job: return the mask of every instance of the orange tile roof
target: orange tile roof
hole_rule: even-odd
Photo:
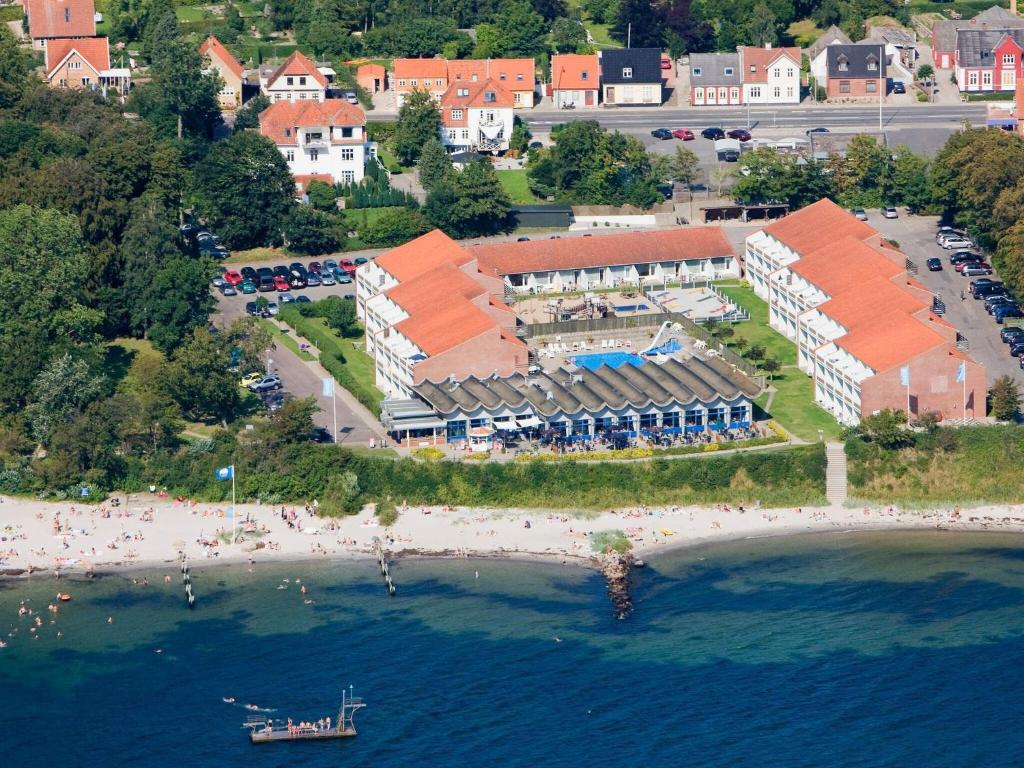
[[[784,60],[788,57],[798,72],[800,70],[802,54],[800,49],[795,47],[785,48],[764,48],[748,46],[743,46],[739,49],[742,63],[742,83],[766,83],[768,79],[768,71],[771,65],[781,58]],[[750,71],[753,65],[755,71]]]
[[[406,58],[394,59],[394,73],[395,79],[411,80],[412,79],[421,80],[425,78],[447,80],[447,60],[439,58],[424,59]]]
[[[284,63],[273,72],[268,79],[268,87],[272,87],[281,76],[310,76],[322,87],[327,88],[327,82],[323,74],[318,71],[314,63],[297,49],[286,59]]]
[[[296,183],[297,191],[300,193],[305,191],[311,181],[316,180],[332,185],[334,184],[334,180],[330,174],[309,174],[307,175],[295,175],[294,178]]]
[[[384,292],[387,297],[412,316],[422,312],[432,313],[437,311],[439,304],[461,300],[470,301],[486,294],[486,288],[449,261],[435,268],[406,281]]]
[[[25,6],[29,21],[29,36],[34,39],[44,38],[91,37],[96,36],[95,7],[93,0],[25,0]]]
[[[199,49],[200,54],[206,56],[218,59],[230,71],[237,76],[241,78],[244,71],[242,66],[215,36],[211,35],[202,43]]]
[[[323,102],[308,100],[275,102],[259,115],[260,133],[280,145],[296,145],[297,139],[294,133],[295,127],[338,126],[361,126],[366,124],[365,114],[362,109],[341,99],[328,99]],[[286,135],[285,130],[290,130],[291,135]]]
[[[881,373],[898,365],[903,365],[916,356],[942,345],[950,345],[947,340],[927,326],[926,322],[907,314],[895,313],[890,316],[882,316],[837,339],[835,343],[876,371]]]
[[[499,82],[511,91],[534,90],[536,63],[531,57],[511,59],[462,60],[447,60],[447,76],[450,84],[473,82],[474,75],[477,82],[489,78]]]
[[[843,236],[790,264],[788,268],[822,290],[834,299],[848,292],[863,294],[862,286],[878,277],[890,279],[904,272],[903,268],[862,241],[852,236]]]
[[[859,220],[830,200],[825,198],[789,215],[765,228],[764,231],[789,247],[801,256],[828,245],[847,235],[862,240],[876,233],[874,229],[866,223]]]
[[[861,283],[818,306],[817,309],[849,330],[874,322],[877,318],[887,318],[897,314],[910,315],[928,308],[930,304],[920,300],[907,291],[881,276],[877,276]]]
[[[450,263],[456,266],[463,266],[473,260],[473,256],[440,230],[432,231],[377,257],[373,262],[400,282],[404,282],[446,263]]]
[[[109,43],[106,37],[92,37],[90,38],[62,38],[50,39],[46,46],[46,69],[48,79],[52,76],[54,72],[71,52],[75,51],[98,73],[110,68]]]
[[[640,232],[585,238],[565,238],[481,245],[473,247],[471,252],[479,259],[480,268],[483,273],[502,275],[568,269],[572,269],[730,256],[735,256],[735,251],[718,226],[711,226],[648,232]]]
[[[468,301],[435,302],[434,311],[418,313],[396,324],[395,328],[413,342],[429,356],[435,356],[490,331],[497,331],[497,324],[487,313]]]
[[[368,76],[383,76],[386,74],[386,70],[384,66],[376,64],[369,63],[359,66],[356,72],[357,77]]]
[[[552,57],[550,66],[552,89],[557,90],[595,90],[599,88],[599,78],[600,68],[597,54],[582,55],[576,54],[560,54]],[[583,72],[587,72],[587,79],[583,78]]]
[[[503,108],[513,107],[515,102],[512,93],[502,84],[492,78],[474,83],[451,83],[441,98],[441,105],[447,108],[486,107]],[[485,101],[484,94],[494,92],[494,101]],[[459,91],[465,91],[465,95],[459,95]]]

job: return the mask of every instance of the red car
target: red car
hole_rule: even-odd
[[[955,265],[954,268],[957,272],[963,272],[966,267],[971,266],[979,266],[985,269],[991,269],[991,265],[986,262],[979,260],[972,261],[964,261]],[[227,279],[226,274],[224,279]]]
[[[290,288],[289,281],[284,277],[280,275],[276,275],[273,279],[275,289],[279,292],[285,292],[291,289]]]
[[[660,62],[660,69],[665,70],[671,69],[672,65],[671,59],[662,55]]]
[[[317,261],[312,261],[307,265],[308,272],[313,273],[319,274],[322,268],[321,263]]]
[[[356,271],[357,267],[351,260],[347,259],[342,259],[338,262],[341,269],[343,269],[347,273],[352,274]]]
[[[695,139],[695,135],[691,130],[679,128],[672,130],[672,134],[675,138],[686,141]]]
[[[230,270],[223,273],[222,279],[227,283],[233,286],[235,286],[242,282],[243,276],[238,271]]]

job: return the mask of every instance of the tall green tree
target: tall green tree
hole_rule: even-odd
[[[420,211],[406,208],[395,208],[385,212],[364,230],[359,231],[361,238],[364,242],[375,246],[390,247],[401,245],[430,230],[430,224]]]
[[[996,419],[1002,421],[1013,421],[1020,415],[1020,392],[1017,384],[1011,376],[1003,375],[994,380],[990,389],[991,407],[992,416]]]
[[[511,204],[490,164],[482,159],[469,164],[460,172],[435,187],[428,196],[423,212],[430,222],[453,237],[465,238],[482,236],[508,230],[511,226],[510,214]]]
[[[653,47],[660,49],[664,43],[664,20],[662,6],[647,0],[620,0],[619,7],[614,22],[609,31],[615,39],[634,48]]]
[[[765,2],[759,2],[752,9],[747,25],[749,37],[752,44],[761,47],[778,42],[778,23],[775,15]]]
[[[19,46],[17,41],[9,28],[4,25],[0,30],[0,108],[7,108],[12,106],[20,99],[28,81],[29,74],[34,66],[31,56]]]
[[[224,339],[217,338],[203,327],[194,331],[176,351],[166,370],[164,383],[166,390],[177,403],[188,418],[195,420],[218,420],[226,422],[236,409],[239,401],[239,390],[234,374],[229,371],[230,356]]]
[[[429,140],[438,138],[440,127],[440,116],[436,105],[429,93],[423,90],[416,90],[407,96],[399,111],[393,141],[396,155],[403,164],[411,165],[418,159],[423,147]]]
[[[503,54],[510,56],[533,56],[546,49],[546,36],[550,27],[542,15],[536,12],[528,0],[506,0],[492,22],[504,41]]]
[[[290,250],[305,255],[317,255],[334,252],[344,248],[344,233],[337,217],[307,205],[295,205],[285,220],[284,236]]]
[[[252,132],[242,132],[215,144],[196,168],[195,175],[200,198],[199,209],[210,225],[232,248],[241,249],[281,243],[285,220],[294,203],[294,181],[278,148],[267,138]]]
[[[191,42],[177,36],[159,43],[154,53],[151,68],[153,81],[151,86],[155,96],[155,104],[175,117],[177,139],[183,138],[186,132],[191,136],[210,138],[215,127],[219,122],[220,114],[217,95],[222,85],[219,77],[212,73],[203,74],[204,64],[198,50]]]
[[[563,18],[556,18],[552,26],[551,31],[552,42],[556,53],[574,53],[588,42],[586,31],[581,22],[575,19]]]
[[[438,184],[448,179],[455,171],[450,158],[439,139],[435,136],[427,140],[423,145],[418,164],[418,173],[420,184],[428,192]]]
[[[251,129],[257,129],[259,126],[259,114],[270,106],[270,102],[268,98],[262,94],[258,94],[252,98],[236,111],[235,122],[233,129],[235,131],[239,131]]]
[[[105,385],[103,377],[94,374],[84,360],[73,358],[68,352],[54,358],[40,372],[32,385],[32,402],[26,407],[26,413],[33,437],[42,444],[46,445],[56,428],[81,410],[103,392]]]

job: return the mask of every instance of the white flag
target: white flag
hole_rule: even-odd
[[[322,381],[322,393],[323,397],[331,398],[334,397],[334,382],[333,378],[324,378]]]
[[[961,383],[965,381],[966,375],[966,365],[965,361],[961,361],[959,365],[956,377],[956,382]]]
[[[909,387],[910,383],[910,369],[909,365],[900,368],[900,385]]]

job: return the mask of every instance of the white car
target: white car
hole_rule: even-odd
[[[336,280],[330,273],[326,271],[322,271],[319,275],[320,284],[323,286],[331,286],[336,284]]]
[[[884,218],[889,219],[894,219],[898,218],[898,212],[894,206],[886,206],[881,209],[882,214]]]
[[[960,237],[945,238],[940,244],[944,249],[951,250],[957,249],[958,250],[974,248],[974,243],[968,239]]]

